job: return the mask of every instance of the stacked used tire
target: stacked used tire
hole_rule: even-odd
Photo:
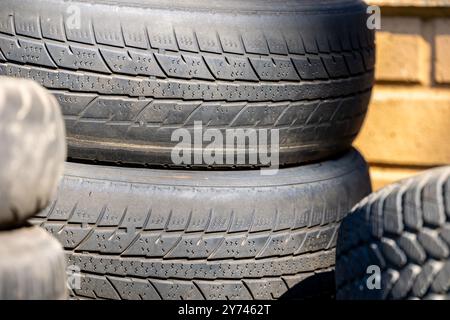
[[[82,298],[133,299],[223,299],[304,298],[321,295],[331,295],[334,290],[335,245],[339,224],[351,207],[371,191],[366,162],[351,145],[363,122],[373,82],[374,54],[373,32],[366,27],[366,7],[360,0],[287,1],[282,4],[252,0],[240,1],[113,1],[5,0],[0,20],[0,74],[34,79],[50,90],[59,101],[66,123],[69,161],[55,203],[32,219],[59,239],[66,251],[68,263],[82,269],[81,287],[72,290],[71,295]],[[268,163],[252,160],[256,150],[246,145],[241,148],[215,145],[214,152],[232,153],[234,161],[243,155],[245,162],[173,162],[173,152],[181,141],[173,138],[176,131],[194,139],[200,122],[200,137],[209,129],[225,137],[229,129],[278,132],[279,137],[276,150],[268,143],[257,147],[277,152],[280,169],[270,176],[259,170]],[[189,148],[194,158],[209,146],[210,140]]]
[[[65,257],[60,243],[43,230],[25,223],[27,219],[46,207],[55,194],[62,173],[66,151],[63,119],[56,100],[41,87],[32,81],[12,79],[0,76],[0,258],[0,300],[21,299],[64,299],[67,293],[66,280]]]

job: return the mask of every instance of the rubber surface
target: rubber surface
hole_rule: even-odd
[[[34,79],[51,90],[60,102],[65,117],[68,134],[69,156],[73,158],[153,165],[173,165],[169,151],[178,143],[170,140],[175,129],[183,128],[192,133],[194,121],[202,121],[204,129],[214,128],[223,132],[229,128],[280,129],[280,161],[282,165],[322,159],[348,149],[361,126],[365,115],[373,81],[374,55],[374,34],[366,26],[366,5],[360,1],[290,1],[281,3],[276,1],[119,1],[3,0],[0,18],[0,74]]]
[[[49,300],[64,299],[67,297],[65,261],[64,253],[59,242],[52,237],[46,232],[40,228],[36,227],[25,226],[14,230],[5,230],[0,232],[0,300]]]
[[[300,298],[334,292],[334,278],[332,274],[335,258],[334,249],[339,223],[351,207],[370,192],[370,183],[366,163],[355,150],[341,157],[321,163],[283,169],[275,176],[261,176],[259,170],[239,171],[194,171],[141,169],[95,166],[67,162],[65,177],[60,187],[57,201],[45,211],[33,218],[33,222],[45,228],[61,241],[68,255],[68,264],[79,266],[83,274],[81,289],[73,291],[73,295],[80,297],[118,299],[267,299],[294,296]]]
[[[57,186],[62,174],[66,152],[64,124],[59,106],[54,97],[43,88],[33,81],[0,77],[0,217],[0,229],[20,224],[29,217],[45,207],[56,193]]]
[[[427,171],[423,174],[388,186],[364,199],[344,221],[338,236],[336,270],[337,298],[342,299],[450,299],[450,166]],[[367,272],[367,268],[372,265],[378,266],[381,272],[379,289],[370,290],[367,285],[367,280],[373,284],[369,277],[373,274]]]

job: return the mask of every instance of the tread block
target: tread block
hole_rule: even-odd
[[[402,234],[398,240],[398,243],[400,247],[405,253],[414,263],[421,264],[425,262],[426,258],[426,252],[419,243],[415,234],[404,232],[406,233]]]
[[[77,26],[73,26],[73,21],[68,19],[64,20],[64,28],[66,35],[66,39],[70,41],[82,43],[87,44],[95,44],[95,39],[94,34],[92,28],[92,21],[86,13],[80,12],[80,23],[79,27]]]
[[[412,289],[412,293],[417,297],[423,297],[429,289],[437,272],[442,268],[443,264],[440,262],[432,260],[428,260],[423,266],[420,273],[417,276],[414,282]]]
[[[246,288],[242,282],[238,281],[216,281],[215,283],[203,281],[194,281],[198,286],[207,300],[222,300],[226,299],[232,300],[251,299],[251,296]]]
[[[284,233],[275,235],[271,235],[267,241],[267,244],[257,257],[259,258],[271,256],[280,256],[285,255],[294,254],[301,245],[305,237],[305,233],[298,232],[294,234]]]
[[[290,59],[272,58],[250,58],[251,63],[256,71],[260,79],[265,80],[299,80],[299,78]]]
[[[318,49],[316,40],[314,36],[306,33],[301,33],[300,36],[304,45],[306,53],[309,53],[316,54],[320,51]]]
[[[450,245],[450,225],[445,225],[439,232],[439,236],[446,242],[449,247]]]
[[[124,230],[104,229],[99,229],[93,231],[86,239],[77,249],[81,251],[90,251],[106,253],[115,254],[119,254],[123,252],[130,244],[136,235],[132,233],[128,233]]]
[[[220,43],[222,47],[224,52],[229,53],[244,54],[245,52],[242,41],[240,36],[237,31],[231,30],[227,30],[227,32],[220,32],[219,35]]]
[[[191,259],[208,257],[218,246],[223,240],[223,237],[219,236],[202,236],[195,235],[191,236],[183,236],[180,240],[175,246],[166,256],[168,258],[186,258]]]
[[[141,23],[122,17],[122,23],[121,23],[123,35],[124,42],[126,46],[131,47],[143,49],[149,49],[148,38],[145,29]]]
[[[150,257],[164,257],[167,253],[171,251],[175,244],[179,242],[181,238],[179,236],[175,235],[160,236],[159,234],[139,234],[137,240],[130,245],[122,254],[130,256],[135,255],[140,255]]]
[[[69,69],[80,70],[92,70],[105,73],[109,73],[109,70],[102,59],[98,49],[93,48],[81,47],[73,45],[69,46],[60,44],[53,44],[48,43],[47,47],[53,59],[58,65]]]
[[[149,38],[150,44],[152,48],[169,50],[174,51],[178,51],[178,47],[173,31],[172,26],[165,24],[167,25],[158,24],[158,26],[154,25],[147,25],[147,31]]]
[[[65,41],[66,37],[64,28],[63,19],[58,13],[52,12],[42,12],[40,21],[41,23],[41,27],[42,37],[47,39],[51,39],[59,41]]]
[[[80,94],[64,92],[53,92],[53,94],[57,100],[60,106],[62,111],[65,116],[79,116],[82,112],[97,96],[92,94]]]
[[[88,104],[86,108],[84,108],[82,114],[81,113],[82,118],[91,119],[104,119],[114,121],[130,121],[134,120],[145,106],[149,104],[150,100],[135,100],[116,98],[107,98],[99,97]]]
[[[81,289],[73,289],[76,294],[93,298],[100,298],[118,300],[120,299],[120,296],[106,277],[99,276],[93,275],[81,275]]]
[[[324,56],[323,59],[324,64],[327,71],[330,76],[331,77],[336,78],[346,76],[348,76],[348,71],[347,66],[343,57],[344,56],[335,55],[331,55],[329,56]]]
[[[241,281],[218,281],[214,282],[198,281],[194,281],[198,286],[207,300],[234,300],[251,299],[252,297],[245,286]]]
[[[145,53],[132,50],[125,51],[121,50],[113,50],[101,48],[100,51],[105,60],[109,67],[113,72],[126,74],[137,75],[144,75],[161,77],[165,76],[158,65],[156,60],[152,54]]]
[[[301,79],[306,80],[312,80],[325,79],[328,77],[326,71],[320,58],[315,56],[309,56],[307,57],[300,57],[292,59],[295,66],[299,74]]]
[[[392,289],[391,294],[394,299],[400,299],[405,297],[408,293],[413,285],[414,281],[421,270],[420,266],[409,264],[404,269],[400,271],[399,277]]]
[[[124,47],[124,43],[122,34],[122,30],[120,22],[118,22],[118,16],[104,16],[110,22],[108,23],[101,22],[97,20],[93,20],[93,27],[95,39],[97,43],[102,44],[120,47]]]
[[[254,257],[260,252],[267,242],[268,238],[268,234],[264,234],[260,235],[256,234],[254,235],[240,235],[230,236],[223,240],[218,247],[211,256],[212,259],[224,259],[236,257],[239,258]]]
[[[362,56],[357,52],[353,52],[352,54],[348,53],[343,55],[348,66],[351,74],[355,75],[358,74],[365,72],[365,68]]]
[[[56,67],[52,61],[46,50],[45,46],[40,42],[35,40],[15,39],[7,38],[0,35],[0,49],[3,53],[4,57],[9,60],[12,61],[23,63],[37,64],[43,66],[52,67]]]
[[[446,219],[444,204],[444,200],[442,195],[443,185],[445,181],[446,177],[445,176],[432,179],[422,188],[422,204],[423,216],[424,222],[431,224],[435,226],[441,226],[445,223]]]
[[[443,294],[447,293],[450,288],[450,261],[446,261],[442,267],[437,273],[431,285],[431,288],[434,293]]]
[[[403,201],[404,205],[403,209],[404,211],[404,215],[403,217],[405,225],[416,230],[420,230],[423,223],[422,210],[419,209],[418,205],[420,202],[420,190],[419,186],[412,186],[405,191]]]
[[[149,124],[173,125],[184,124],[189,116],[193,114],[196,109],[199,108],[199,103],[195,102],[173,101],[152,101],[150,104],[146,105],[144,109],[140,111],[138,116],[134,118],[127,120],[135,121],[140,123]]]
[[[295,253],[298,254],[308,252],[313,252],[319,250],[319,248],[323,248],[328,246],[332,239],[335,231],[334,227],[329,227],[320,231],[308,232],[303,243],[300,248]]]
[[[249,61],[247,58],[243,58],[227,56],[206,56],[205,59],[206,62],[211,71],[217,79],[228,80],[242,80],[257,81],[258,77],[253,70]]]
[[[282,33],[279,31],[272,31],[268,32],[265,32],[265,38],[267,39],[267,43],[269,48],[269,52],[275,54],[287,55],[288,51],[285,39],[283,37]]]
[[[14,24],[15,22],[15,30],[16,34],[27,36],[39,39],[41,37],[40,24],[40,18],[37,14],[29,12],[24,12],[23,14],[15,15]]]
[[[390,239],[383,238],[382,240],[381,238],[381,245],[382,251],[385,257],[393,264],[398,267],[402,267],[403,266],[407,263],[407,258],[403,251],[399,248],[394,240]]]
[[[450,179],[446,179],[448,180],[445,182],[443,194],[445,206],[446,215],[449,219],[450,217]]]
[[[383,226],[384,232],[390,232],[399,235],[403,232],[403,221],[402,217],[400,213],[401,209],[401,194],[397,193],[397,190],[393,190],[390,194],[388,194],[384,200],[383,215]]]
[[[155,56],[167,75],[171,77],[176,77],[190,79],[194,78],[201,79],[214,79],[210,73],[203,60],[199,57],[192,55],[186,54],[180,55],[170,54],[163,54],[155,53]]]
[[[195,32],[200,50],[206,52],[219,53],[223,52],[222,51],[219,40],[216,33],[213,32],[203,31],[200,30]]]
[[[125,216],[121,222],[121,227],[126,228],[130,230],[137,228],[143,229],[147,222],[148,218],[151,214],[151,205],[150,200],[146,201],[142,201],[143,195],[149,197],[145,199],[151,198],[151,192],[147,189],[141,186],[136,185],[129,186],[129,192],[124,195],[128,202],[126,208]]]
[[[41,226],[49,232],[56,238],[60,241],[64,248],[73,249],[77,247],[87,236],[91,232],[92,228],[91,227],[73,226],[62,226],[56,223],[52,224],[53,223],[46,223]]]
[[[163,300],[202,300],[204,299],[201,293],[197,288],[192,282],[184,281],[171,281],[155,280],[151,281],[161,296]]]
[[[435,258],[442,259],[448,257],[449,253],[449,249],[445,243],[439,238],[438,231],[434,230],[426,229],[425,228],[418,233],[418,240],[424,248],[428,254]]]
[[[288,109],[281,115],[277,121],[277,125],[288,125],[293,126],[295,125],[300,126],[306,124],[310,117],[318,106],[318,103],[310,102],[296,102],[289,105]]]
[[[188,28],[176,28],[175,34],[179,49],[184,51],[197,52],[199,51],[197,40],[192,29]]]
[[[267,41],[264,36],[261,32],[246,32],[242,34],[242,39],[244,46],[246,52],[250,53],[268,55],[269,51],[267,45]]]
[[[14,21],[13,16],[5,7],[5,11],[3,11],[0,15],[0,32],[3,33],[11,35],[14,35]]]
[[[250,289],[254,298],[258,300],[279,298],[284,293],[287,291],[287,287],[281,279],[276,279],[272,280],[262,282],[255,280],[243,280]]]
[[[108,278],[116,289],[121,299],[126,300],[161,300],[157,292],[152,285],[148,281],[139,279],[132,279],[112,277],[108,277]]]
[[[299,35],[299,34],[291,32],[285,32],[284,35],[289,53],[294,54],[298,54],[302,55],[305,54],[305,50],[304,45]]]

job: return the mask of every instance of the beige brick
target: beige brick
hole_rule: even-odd
[[[370,5],[386,6],[403,7],[445,7],[450,6],[450,1],[448,0],[366,0],[366,2]]]
[[[363,126],[362,130],[355,143],[369,162],[376,163],[408,165],[427,165],[450,164],[450,90],[440,89],[416,89],[405,87],[399,88],[377,86],[374,91],[366,120]]]
[[[419,18],[411,17],[382,17],[381,24],[382,29],[376,35],[377,52],[376,75],[376,80],[421,83],[426,83],[429,76],[430,64],[429,56],[430,46],[422,35],[422,23]]]
[[[435,73],[435,81],[439,83],[445,83],[450,84],[450,19],[437,19],[435,22],[435,28],[436,32],[435,37],[435,59],[434,63]]]
[[[415,175],[421,173],[422,170],[418,169],[405,168],[399,167],[382,167],[374,165],[370,165],[370,174],[372,183],[372,187],[373,191],[380,189],[385,186],[393,183],[407,178]],[[424,168],[424,170],[428,168]]]

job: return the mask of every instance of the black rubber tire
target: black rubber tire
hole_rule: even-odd
[[[46,232],[40,228],[35,226],[25,226],[20,228],[11,230],[4,230],[0,232],[0,300],[58,300],[67,298],[66,265],[64,253],[60,243]]]
[[[335,260],[335,240],[339,223],[351,207],[370,192],[370,183],[366,163],[355,150],[341,157],[321,163],[283,169],[275,176],[261,176],[259,170],[239,171],[187,171],[123,168],[69,163],[55,203],[31,221],[46,229],[62,242],[68,255],[68,264],[79,266],[83,275],[80,290],[74,290],[73,295],[95,298],[122,299],[221,299],[229,298],[254,299],[289,297],[288,288],[301,293],[301,298],[323,293],[334,294],[334,276],[330,277]],[[311,281],[318,278],[326,281]]]
[[[312,1],[217,1],[103,0],[77,1],[49,0],[3,0],[0,18],[0,74],[34,79],[52,91],[61,104],[68,132],[69,158],[153,165],[174,165],[169,153],[177,143],[170,140],[174,129],[184,128],[192,132],[194,121],[202,121],[204,129],[213,128],[223,131],[228,128],[280,129],[280,165],[293,164],[324,159],[349,148],[364,119],[373,82],[374,54],[374,34],[366,26],[366,5],[360,0]],[[74,15],[80,13],[80,29],[73,28]],[[260,165],[247,161],[245,165]]]
[[[420,175],[388,186],[364,199],[343,222],[338,238],[336,270],[337,298],[342,299],[450,299],[450,166],[427,171]],[[367,272],[367,268],[372,265],[379,266],[381,273],[381,288],[369,290],[367,280],[373,285],[370,277],[374,271]]]
[[[66,151],[64,122],[56,99],[37,83],[29,80],[0,77],[0,217],[0,229],[20,225],[28,218],[45,207],[56,193],[57,186],[62,175]]]

